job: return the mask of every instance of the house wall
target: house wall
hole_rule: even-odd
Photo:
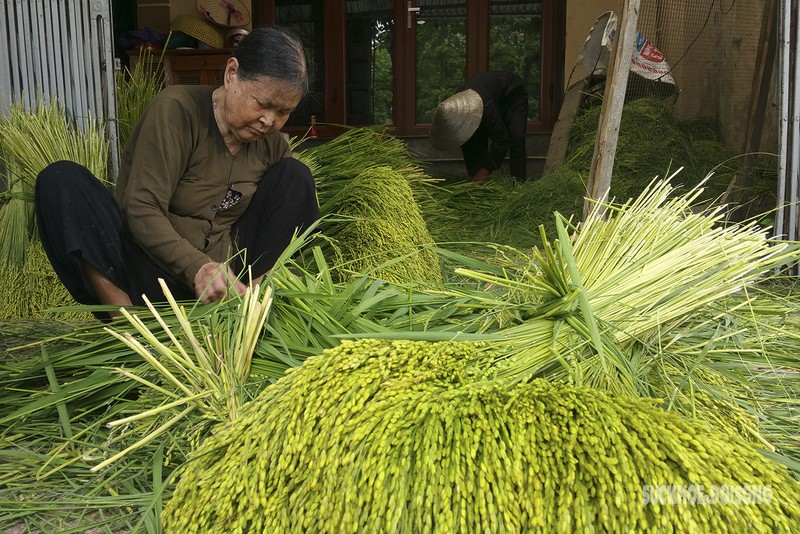
[[[741,152],[745,151],[755,76],[757,54],[761,44],[761,28],[766,0],[730,3],[723,6],[713,0],[696,0],[692,2],[663,2],[651,0],[642,0],[639,15],[639,30],[663,52],[673,71],[679,90],[673,102],[676,116],[682,120],[700,117],[710,117],[719,121],[725,142],[730,148]],[[609,10],[618,13],[621,2],[617,0],[569,0],[567,4],[564,67],[566,88],[586,74],[580,66],[573,71],[577,57],[593,23],[599,15]],[[771,90],[764,121],[753,125],[761,130],[760,151],[776,153],[778,143],[777,120],[777,107]]]
[[[568,0],[566,4],[566,14],[565,23],[566,29],[565,42],[564,71],[565,75],[564,88],[568,87],[574,82],[583,78],[587,73],[581,66],[572,71],[582,47],[588,36],[592,26],[598,17],[608,11],[618,12],[619,0]]]
[[[758,50],[762,48],[761,39],[761,24],[766,0],[751,0],[745,4],[746,8],[733,13],[735,24],[727,24],[720,30],[720,63],[725,67],[720,69],[719,84],[731,88],[720,92],[719,99],[720,118],[727,140],[732,147],[744,150],[745,134],[748,128]],[[774,94],[774,83],[770,83],[766,112],[762,132],[761,151],[773,153],[778,152],[778,109]],[[773,71],[772,82],[776,79]]]
[[[174,17],[169,1],[163,0],[138,0],[137,7],[137,16],[138,26],[141,28],[147,27],[152,29],[161,33],[166,33],[170,31],[169,22]]]
[[[669,61],[671,55],[674,60],[673,72],[680,89],[675,108],[678,119],[711,116],[719,121],[725,142],[733,149],[742,152],[747,150],[746,144],[757,73],[756,64],[758,51],[761,47],[762,22],[764,15],[765,0],[757,0],[729,5],[726,11],[710,4],[714,0],[703,0],[697,4],[671,7],[669,15],[664,15],[657,23],[662,28],[659,44]],[[754,123],[754,127],[762,127],[761,151],[773,151],[777,150],[777,115],[775,106],[768,104],[763,123]]]

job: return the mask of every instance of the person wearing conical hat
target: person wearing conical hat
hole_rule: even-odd
[[[516,179],[524,182],[527,178],[526,159],[526,143],[528,104],[528,94],[522,79],[513,73],[501,71],[486,71],[475,76],[462,83],[454,94],[437,105],[430,127],[430,142],[435,149],[443,150],[460,146],[468,174],[473,182],[482,183],[491,172],[499,169],[505,157],[509,153],[510,173]]]

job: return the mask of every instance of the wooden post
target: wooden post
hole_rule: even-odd
[[[635,43],[640,0],[621,0],[620,14],[610,55],[609,66],[591,167],[588,184],[588,194],[591,199],[599,200],[606,196],[610,188],[615,154],[617,145],[620,124],[627,86],[632,54],[635,49]],[[592,203],[587,199],[584,204],[583,219],[586,219],[592,207]]]

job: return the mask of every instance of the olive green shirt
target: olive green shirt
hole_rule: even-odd
[[[133,239],[166,272],[192,289],[195,275],[202,265],[211,261],[220,262],[229,259],[232,253],[231,227],[245,212],[265,171],[275,162],[291,155],[288,143],[279,132],[243,145],[234,157],[227,148],[214,118],[212,96],[215,87],[178,85],[165,88],[152,101],[133,130],[127,143],[113,194],[124,212]],[[242,195],[241,200],[228,209],[218,209],[230,186]]]

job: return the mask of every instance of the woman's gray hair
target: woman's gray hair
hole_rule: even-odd
[[[277,26],[268,26],[254,29],[242,39],[234,50],[233,55],[239,62],[238,74],[242,79],[253,80],[266,76],[284,81],[300,90],[304,96],[308,90],[308,76],[306,58],[302,43],[298,36],[291,30]]]

